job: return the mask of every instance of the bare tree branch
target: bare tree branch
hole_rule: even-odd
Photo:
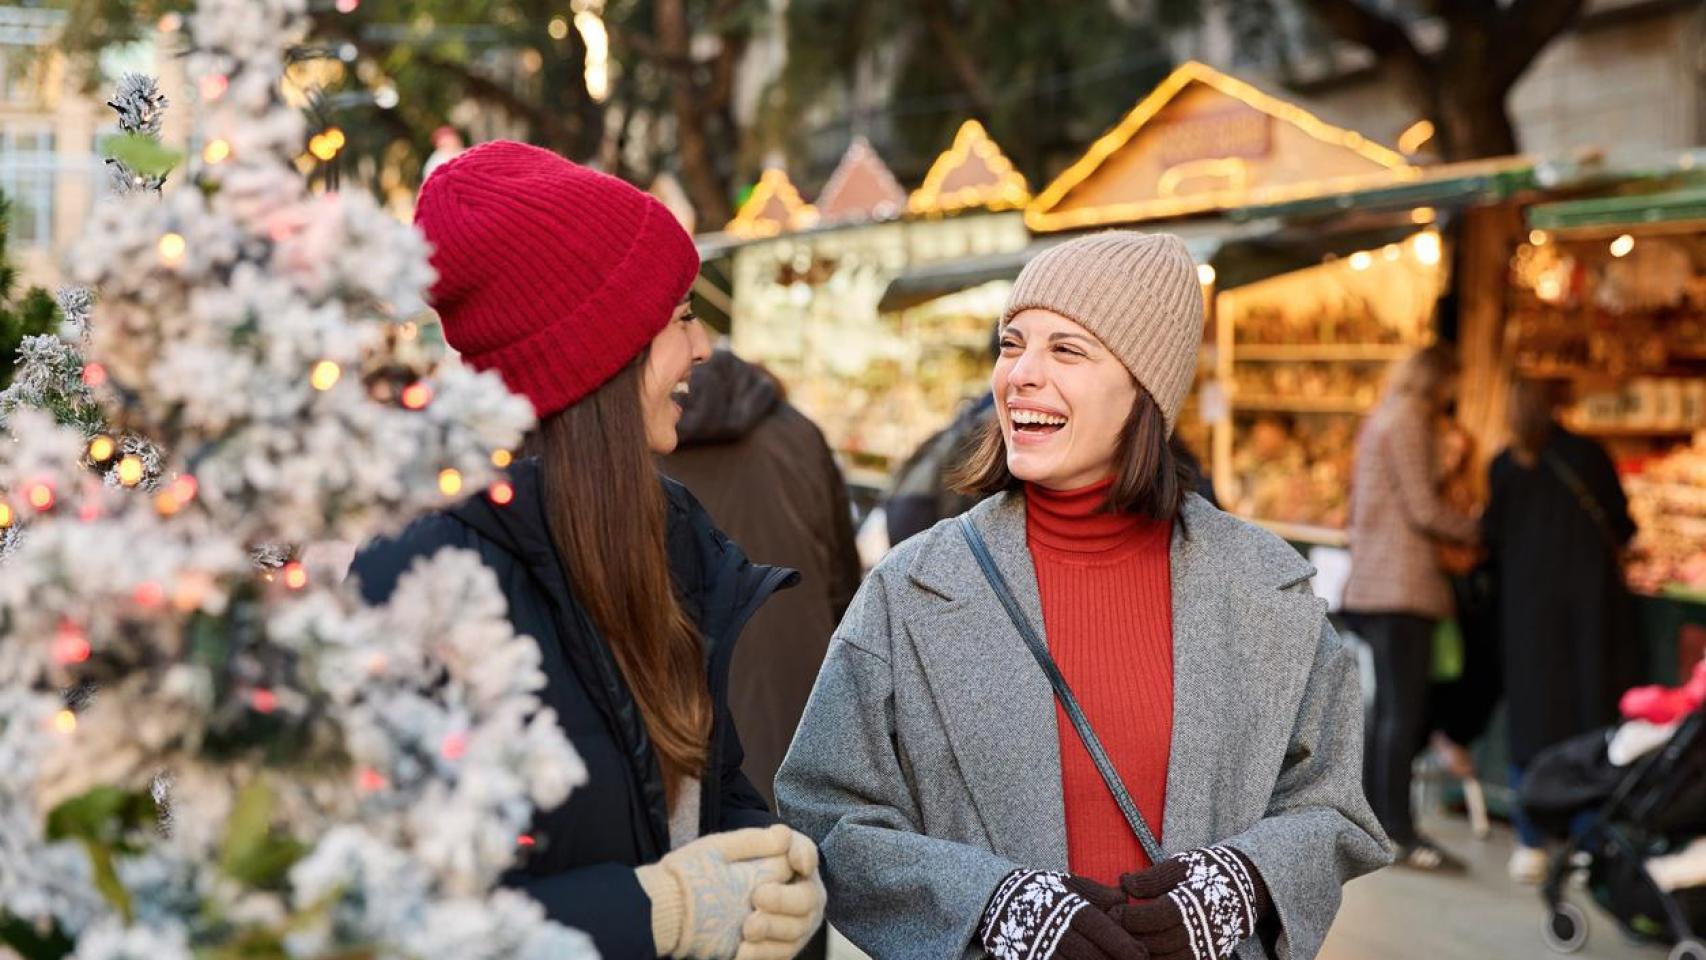
[[[966,50],[953,17],[944,0],[920,0],[926,28],[937,50],[944,59],[972,103],[973,113],[986,118],[993,114],[994,100],[976,63]]]
[[[1402,23],[1374,11],[1355,0],[1304,0],[1304,4],[1322,25],[1341,38],[1366,48],[1379,61],[1397,72],[1398,76],[1418,102],[1425,103],[1432,101],[1430,77],[1431,67],[1429,59],[1418,47]]]

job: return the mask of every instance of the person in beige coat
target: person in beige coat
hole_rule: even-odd
[[[1386,392],[1359,434],[1353,478],[1350,529],[1351,572],[1342,598],[1347,617],[1372,650],[1376,679],[1374,706],[1366,731],[1364,782],[1369,801],[1389,836],[1400,846],[1400,863],[1422,870],[1461,869],[1461,864],[1418,833],[1410,803],[1411,764],[1424,739],[1433,634],[1439,621],[1453,614],[1451,583],[1439,565],[1436,548],[1440,543],[1473,544],[1477,538],[1477,520],[1451,507],[1440,495],[1431,426],[1445,409],[1455,388],[1456,362],[1447,345],[1434,345],[1417,352],[1396,368]]]

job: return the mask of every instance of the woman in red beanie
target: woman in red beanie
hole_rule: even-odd
[[[686,489],[658,475],[652,458],[676,447],[677,401],[693,366],[709,357],[708,337],[686,303],[700,261],[691,240],[659,201],[619,180],[521,143],[495,142],[476,147],[436,169],[420,195],[415,222],[435,248],[433,298],[448,341],[475,369],[496,371],[535,407],[540,421],[524,457],[511,468],[512,497],[502,504],[483,496],[415,523],[396,538],[364,548],[353,568],[369,601],[380,601],[414,560],[448,546],[475,550],[500,579],[515,629],[538,640],[546,685],[541,694],[586,764],[588,779],[560,808],[542,813],[521,845],[510,882],[537,898],[551,918],[589,933],[605,958],[691,957],[700,960],[765,960],[795,956],[821,921],[824,897],[814,844],[780,824],[741,772],[743,753],[726,704],[732,646],[745,622],[772,593],[797,578],[793,571],[754,565],[719,531]]]

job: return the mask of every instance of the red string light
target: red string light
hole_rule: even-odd
[[[363,767],[358,778],[358,786],[360,790],[371,793],[385,790],[389,785],[387,779],[380,773],[372,767]]]
[[[81,376],[84,384],[92,388],[98,388],[106,383],[108,376],[104,366],[95,362],[90,362],[83,367]]]
[[[404,389],[401,396],[402,405],[406,408],[412,410],[422,410],[431,402],[433,395],[431,386],[424,382],[415,382]]]
[[[152,609],[157,608],[165,602],[165,591],[160,584],[150,581],[138,585],[133,592],[133,598],[137,605],[146,609]]]
[[[44,483],[38,483],[30,486],[26,492],[26,497],[33,508],[39,512],[44,512],[50,510],[56,502],[55,494],[50,486]]]
[[[291,562],[284,567],[284,580],[287,587],[293,591],[305,588],[308,582],[308,574],[304,566],[299,562]]]
[[[263,714],[271,714],[277,709],[278,703],[277,695],[271,690],[264,688],[256,688],[250,692],[250,704],[256,712]]]
[[[441,755],[446,759],[452,761],[460,760],[466,753],[468,744],[467,735],[461,732],[455,732],[445,736],[440,748]]]
[[[62,665],[70,665],[86,662],[91,656],[91,646],[83,630],[75,623],[68,620],[62,622],[52,642],[52,653],[55,661]]]
[[[514,488],[510,483],[501,481],[493,484],[489,490],[489,498],[494,504],[502,506],[510,504],[514,499]]]

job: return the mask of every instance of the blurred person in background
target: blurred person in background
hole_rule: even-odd
[[[1369,801],[1390,837],[1400,846],[1400,864],[1423,870],[1462,870],[1464,865],[1418,831],[1411,804],[1411,764],[1427,737],[1428,701],[1436,626],[1454,613],[1453,589],[1436,553],[1438,543],[1474,544],[1480,535],[1476,518],[1451,506],[1442,496],[1432,428],[1456,390],[1456,363],[1449,346],[1438,344],[1419,350],[1396,367],[1381,400],[1365,422],[1358,437],[1352,485],[1349,536],[1351,567],[1342,602],[1348,620],[1370,646],[1375,669],[1374,703],[1366,733],[1364,784]]]
[[[432,136],[433,149],[423,166],[422,180],[423,184],[439,166],[463,152],[466,148],[461,134],[452,126],[444,125],[437,128]]]
[[[1490,502],[1482,523],[1497,596],[1497,622],[1504,651],[1505,675],[1511,679],[1507,695],[1513,789],[1519,786],[1523,769],[1547,746],[1616,721],[1618,695],[1639,680],[1635,645],[1628,640],[1630,609],[1620,556],[1636,531],[1611,457],[1595,441],[1570,432],[1555,420],[1555,396],[1547,383],[1521,380],[1512,386],[1508,410],[1511,445],[1490,464]],[[1540,883],[1546,867],[1542,833],[1518,811],[1514,817],[1521,846],[1513,853],[1509,872],[1518,882]]]
[[[793,736],[833,631],[859,586],[860,570],[846,485],[821,430],[787,401],[782,386],[767,370],[720,349],[694,371],[677,428],[680,444],[660,461],[665,473],[689,487],[714,519],[755,560],[801,571],[801,584],[772,598],[748,623],[736,653],[730,683],[730,704],[747,755],[743,769],[767,800],[772,800],[772,781]]]

